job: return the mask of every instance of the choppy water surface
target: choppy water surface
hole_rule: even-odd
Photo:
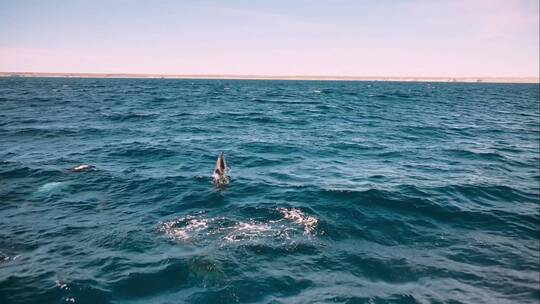
[[[539,303],[539,133],[538,85],[361,82],[91,79],[2,78],[0,88],[0,303],[327,303]],[[232,182],[225,190],[214,189],[210,179],[218,152],[225,151],[231,168]],[[96,169],[73,173],[68,169],[81,164],[93,164]]]

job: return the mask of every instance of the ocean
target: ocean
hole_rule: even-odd
[[[539,256],[540,214],[539,201],[539,84],[304,81],[49,78],[0,78],[0,303],[539,303]],[[224,152],[230,169],[231,182],[226,188],[214,188],[211,178],[219,152]],[[82,164],[96,166],[82,171],[70,170]]]

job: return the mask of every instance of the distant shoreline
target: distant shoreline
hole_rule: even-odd
[[[204,79],[243,80],[309,80],[332,81],[385,81],[408,82],[449,82],[472,83],[540,83],[540,78],[530,77],[407,77],[359,76],[280,76],[258,75],[229,75],[207,74],[142,74],[120,73],[54,73],[32,72],[0,72],[0,77],[29,77],[82,78],[118,78],[153,79]]]

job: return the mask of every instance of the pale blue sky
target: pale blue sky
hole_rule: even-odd
[[[327,1],[156,1],[118,0],[72,1],[0,0],[0,71],[71,72],[202,74],[307,75],[392,76],[539,76],[539,0],[467,0]]]

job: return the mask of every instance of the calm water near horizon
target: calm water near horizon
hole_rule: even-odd
[[[30,78],[0,78],[0,303],[539,303],[539,256],[540,211],[539,204],[539,84],[428,83],[309,81]],[[210,179],[218,153],[224,151],[231,168],[232,183],[224,190],[214,188]],[[95,169],[76,173],[69,169],[82,164],[95,165]]]

